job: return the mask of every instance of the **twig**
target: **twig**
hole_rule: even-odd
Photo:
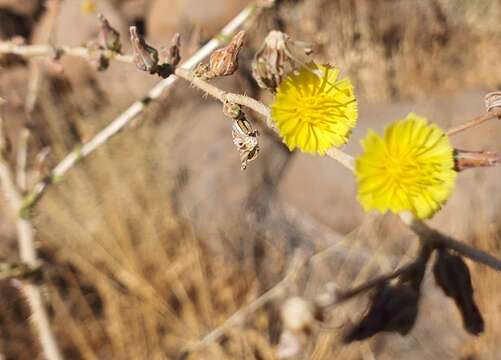
[[[470,128],[477,126],[489,120],[499,118],[501,117],[501,111],[491,111],[481,116],[479,116],[463,124],[452,128],[447,131],[447,136],[452,136]]]
[[[35,34],[32,39],[34,43],[51,43],[54,33],[54,28],[56,24],[60,8],[60,0],[50,0],[45,3],[46,10],[39,21],[38,21],[34,32]],[[31,114],[36,104],[44,75],[40,61],[37,59],[32,59],[28,65],[28,72],[29,76],[25,104],[25,109],[27,114]]]
[[[41,292],[38,286],[29,282],[23,282],[22,288],[26,297],[31,310],[31,321],[34,326],[39,338],[45,357],[50,360],[58,360],[62,359],[54,336],[50,327],[50,322],[46,311],[43,304]],[[34,268],[38,267],[33,229],[30,221],[22,218],[18,216],[16,222],[20,255],[21,260],[28,266]],[[18,215],[22,202],[22,198],[16,186],[9,166],[3,157],[0,155],[0,179],[3,190],[14,212]],[[0,134],[0,150],[3,150],[3,134]]]
[[[418,264],[417,261],[413,261],[402,266],[390,273],[381,275],[367,281],[351,289],[342,291],[337,291],[334,298],[335,299],[333,303],[328,305],[335,305],[341,303],[350,299],[358,295],[382,284],[388,281],[398,277],[403,274],[407,273],[415,269]]]
[[[0,42],[0,54],[12,54],[24,57],[25,58],[35,58],[52,56],[57,53],[63,55],[62,54],[76,56],[88,60],[92,60],[92,51],[85,47],[73,47],[62,45],[55,46],[47,45],[20,45],[9,42]],[[107,50],[99,50],[105,57],[111,60],[128,63],[132,63],[132,55],[127,55],[119,54],[113,51]]]
[[[16,185],[22,194],[26,189],[27,182],[26,181],[26,175],[27,153],[27,149],[29,134],[29,129],[24,128],[20,131],[20,135],[16,163]]]
[[[160,82],[150,90],[145,98],[140,101],[136,101],[126,110],[84,145],[78,147],[71,152],[54,168],[46,179],[35,184],[32,191],[24,198],[22,206],[20,210],[23,216],[27,216],[32,207],[38,202],[45,192],[50,184],[59,179],[77,163],[105,143],[112,137],[119,133],[125,126],[142,113],[147,106],[153,101],[158,99],[164,91],[172,86],[178,78],[175,76],[171,76]],[[256,5],[249,5],[224,27],[219,35],[215,37],[206,44],[182,65],[179,69],[191,69],[199,63],[216,49],[250,18],[256,8]],[[81,49],[77,52],[86,56],[87,52]],[[129,63],[132,57],[127,57]],[[38,53],[43,52],[39,48]],[[124,59],[121,56],[116,59]],[[0,43],[0,53],[2,48]]]
[[[432,228],[424,222],[416,218],[411,213],[403,213],[399,216],[407,225],[425,241],[429,241],[436,244],[436,246],[442,246],[454,250],[464,256],[467,257],[476,262],[481,263],[498,271],[501,271],[501,260],[485,252],[461,242]]]

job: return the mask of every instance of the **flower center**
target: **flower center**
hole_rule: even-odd
[[[430,186],[440,182],[436,175],[440,170],[440,164],[420,161],[419,159],[412,156],[397,156],[393,154],[387,156],[386,161],[386,171],[390,179],[399,186],[406,187],[409,191],[414,188],[420,188]]]
[[[303,120],[313,125],[317,123],[324,116],[326,111],[330,106],[326,102],[325,96],[320,94],[313,96],[307,96],[301,97],[297,103],[296,111],[298,116]]]

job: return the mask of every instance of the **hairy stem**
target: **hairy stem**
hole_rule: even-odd
[[[51,172],[49,176],[35,185],[30,193],[23,199],[23,203],[20,210],[23,215],[27,214],[39,201],[49,186],[54,180],[58,180],[68,171],[76,165],[79,161],[87,156],[120,132],[133,120],[138,117],[151,102],[157,100],[163,92],[172,86],[177,80],[177,76],[170,76],[159,83],[150,90],[145,98],[135,102],[127,109],[96,135],[88,142],[78,147],[68,154]],[[221,30],[220,34],[211,40],[201,48],[177,70],[184,69],[188,70],[193,68],[209,55],[233,34],[250,18],[254,11],[256,5],[250,5],[243,10]]]

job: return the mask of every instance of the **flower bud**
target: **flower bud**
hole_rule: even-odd
[[[103,14],[98,14],[99,26],[100,28],[98,37],[99,41],[99,45],[104,49],[119,53],[121,49],[120,35],[118,31],[113,28]]]
[[[237,120],[241,118],[244,116],[242,112],[241,107],[239,104],[229,102],[225,102],[223,106],[223,114],[228,117],[232,119]]]
[[[245,31],[239,31],[233,38],[229,44],[225,47],[214,51],[210,57],[209,64],[209,71],[208,78],[227,76],[231,75],[237,70],[238,66],[238,55],[243,45],[244,40],[245,36]]]
[[[143,38],[138,35],[136,26],[132,26],[130,29],[130,36],[133,49],[133,61],[137,68],[142,71],[146,71],[152,74],[156,73],[158,66],[158,59],[159,61],[158,53],[156,49],[148,45]]]
[[[252,73],[254,78],[261,88],[269,89],[274,92],[286,75],[302,66],[307,66],[311,61],[307,55],[312,52],[305,43],[295,42],[291,41],[288,35],[279,31],[271,31],[267,36],[262,47],[255,55],[252,65]]]

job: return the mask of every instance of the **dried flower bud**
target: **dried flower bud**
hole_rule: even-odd
[[[111,26],[108,21],[103,14],[98,14],[99,26],[100,28],[98,37],[101,48],[115,52],[120,53],[121,49],[120,35],[118,31]]]
[[[160,50],[160,62],[163,64],[170,64],[174,69],[179,63],[181,58],[180,55],[181,38],[179,33],[176,33],[173,38],[169,47],[165,47]]]
[[[483,151],[472,151],[455,149],[454,154],[455,167],[456,171],[462,171],[471,168],[496,166],[501,164],[501,156],[493,152]]]
[[[241,170],[245,170],[248,163],[256,159],[260,150],[257,138],[259,134],[258,130],[253,130],[251,125],[245,118],[242,113],[238,120],[234,120],[232,128],[232,135],[234,144],[240,152],[241,164]]]
[[[374,335],[379,332],[397,332],[403,335],[408,334],[414,325],[417,317],[418,311],[419,291],[409,284],[400,284],[393,286],[386,283],[379,287],[371,300],[371,304],[367,314],[363,317],[361,321],[345,335],[344,340],[347,343],[366,339]]]
[[[294,42],[290,40],[289,36],[279,31],[271,31],[267,36],[262,47],[255,55],[252,65],[252,70],[253,76],[260,87],[268,89],[274,92],[286,75],[302,66],[305,66],[312,61],[308,56],[311,50],[304,42]]]
[[[156,74],[158,67],[158,59],[159,61],[158,53],[156,49],[148,45],[143,38],[138,35],[136,26],[132,26],[130,29],[130,36],[133,49],[133,60],[137,68],[142,71],[146,71],[152,74]]]
[[[223,114],[228,117],[235,120],[242,118],[243,114],[241,108],[242,107],[238,104],[229,102],[225,102],[223,106]]]
[[[212,53],[210,57],[209,66],[209,78],[225,76],[231,75],[237,70],[238,66],[238,55],[243,45],[244,40],[245,36],[245,31],[239,31],[233,38],[229,44],[225,47],[217,50]]]
[[[462,315],[464,327],[470,333],[474,335],[480,334],[484,329],[484,321],[480,312],[474,300],[473,296],[474,292],[471,280],[469,269],[463,259],[459,256],[451,254],[446,249],[439,249],[438,254],[433,269],[434,276],[437,283],[447,296],[453,298]]]
[[[485,104],[487,112],[494,111],[501,111],[501,91],[495,91],[497,92],[492,92],[485,95]]]

